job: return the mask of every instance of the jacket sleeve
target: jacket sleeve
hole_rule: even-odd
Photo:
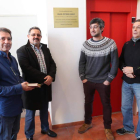
[[[82,81],[83,80],[85,79],[85,75],[86,63],[86,58],[85,53],[81,51],[79,63],[79,75]]]
[[[138,67],[133,67],[133,74],[136,76],[140,75],[140,66]]]
[[[50,60],[50,65],[49,72],[46,74],[49,75],[53,78],[53,81],[55,81],[56,67],[56,65],[53,59],[49,49],[47,47],[49,54],[50,58],[49,56]]]
[[[9,96],[21,94],[23,93],[23,90],[21,84],[16,84],[18,85],[8,86],[0,86],[0,96]]]
[[[127,67],[126,66],[124,59],[124,56],[125,44],[122,49],[121,56],[120,54],[119,61],[119,68],[122,72],[123,67]]]
[[[32,65],[30,64],[28,55],[25,49],[26,48],[21,47],[23,48],[18,49],[17,51],[17,55],[20,67],[21,67],[22,71],[26,76],[26,77],[30,77],[30,79],[33,79],[31,80],[37,83],[43,83],[45,80],[44,79],[47,75],[41,72],[40,71],[40,70],[35,69],[37,68],[32,67]]]
[[[108,72],[108,76],[106,80],[110,82],[114,79],[117,74],[118,68],[118,52],[117,47],[115,42],[114,41],[114,45],[112,49],[114,50],[111,50],[111,66],[112,64],[109,74]]]

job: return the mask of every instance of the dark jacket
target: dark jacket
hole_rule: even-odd
[[[40,67],[38,62],[37,57],[28,40],[28,43],[25,45],[19,48],[17,51],[18,60],[23,73],[23,76],[24,80],[30,83],[38,83],[40,84],[44,82],[45,81],[44,78],[48,75],[49,75],[53,78],[53,82],[55,79],[56,69],[56,65],[47,46],[47,45],[44,44],[43,43],[41,48],[43,52],[45,61],[46,63],[47,70],[47,74],[45,74],[40,71]],[[24,108],[32,110],[38,110],[42,108],[42,104],[52,100],[52,93],[51,86],[44,85],[40,88],[36,88],[31,91],[28,91],[23,94],[23,102]]]
[[[22,103],[21,94],[23,93],[23,89],[22,88],[21,83],[23,80],[20,76],[16,59],[9,53],[10,62],[9,59],[8,61],[7,54],[4,52],[0,51],[0,115],[8,117],[12,117],[13,116],[19,115],[22,111],[23,104]]]
[[[125,43],[122,49],[122,50],[119,60],[119,67],[122,71],[122,68],[128,66],[133,67],[134,75],[136,76],[135,78],[131,78],[127,77],[124,73],[122,79],[129,84],[138,83],[140,83],[140,40],[138,40],[135,42],[133,42],[132,38],[131,40]]]

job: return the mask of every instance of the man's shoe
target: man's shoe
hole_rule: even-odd
[[[45,131],[41,130],[41,132],[42,134],[46,134],[51,137],[57,137],[57,134],[49,129],[50,130]]]
[[[137,140],[140,140],[140,138],[137,138]]]
[[[81,134],[85,132],[89,129],[92,128],[92,124],[85,124],[85,123],[79,128],[78,133],[80,133]]]
[[[33,140],[33,138],[27,138],[27,140]]]
[[[112,132],[111,129],[105,129],[105,133],[107,140],[114,140],[114,137]]]
[[[132,131],[128,131],[123,128],[116,130],[117,134],[121,135],[128,134],[134,134],[134,130]]]

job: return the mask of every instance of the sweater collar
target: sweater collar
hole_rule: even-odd
[[[101,41],[106,37],[101,38],[103,39],[96,41],[92,39],[94,38],[91,38],[92,43],[93,42],[97,42]]]

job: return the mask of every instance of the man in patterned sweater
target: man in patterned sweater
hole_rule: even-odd
[[[96,89],[99,93],[103,107],[103,116],[105,131],[106,136],[108,140],[114,140],[114,137],[111,130],[111,125],[112,121],[111,117],[111,113],[110,92],[110,84],[111,82],[115,77],[117,73],[118,67],[118,53],[116,43],[111,39],[102,36],[102,33],[104,29],[104,21],[99,18],[95,18],[90,21],[90,33],[92,37],[92,38],[84,42],[83,45],[79,62],[79,74],[82,81],[84,90],[85,98],[85,123],[80,127],[78,131],[79,133],[83,133],[87,131],[88,129],[92,127],[92,123],[93,100],[95,91]],[[111,64],[112,66],[109,65]]]

